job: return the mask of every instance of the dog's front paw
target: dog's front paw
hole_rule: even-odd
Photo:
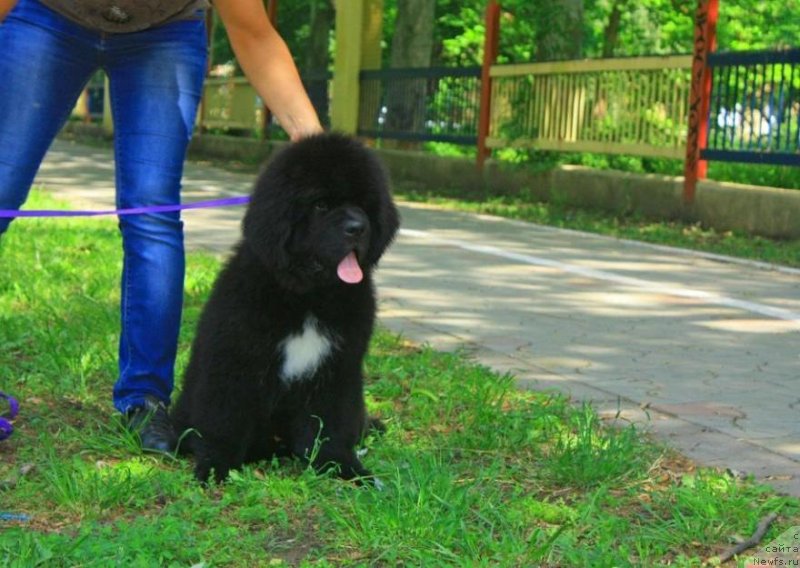
[[[213,463],[211,459],[201,459],[203,460],[198,460],[194,470],[194,476],[204,486],[208,484],[209,478],[211,478],[213,472],[214,481],[219,484],[223,482],[228,476],[230,469],[217,463]]]

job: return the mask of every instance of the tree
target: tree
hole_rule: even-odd
[[[430,66],[433,49],[433,36],[436,2],[435,0],[398,0],[396,21],[391,46],[391,66],[396,68],[409,67],[426,67]]]
[[[305,56],[304,69],[310,72],[327,71],[330,61],[331,32],[333,28],[335,17],[334,7],[330,0],[310,0],[309,32],[305,50]]]
[[[718,27],[718,43],[720,50],[729,51],[784,48],[800,46],[800,27],[797,20],[800,7],[800,0],[763,0],[759,2],[744,0],[721,0]]]
[[[562,59],[575,59],[583,57],[583,0],[536,0],[539,9],[540,17],[544,25],[540,25],[536,38],[536,59],[540,61],[548,61]]]
[[[436,4],[435,0],[397,0],[397,11],[391,48],[390,64],[394,68],[419,67],[430,67],[433,51],[433,35]],[[387,95],[387,107],[386,128],[391,131],[414,132],[420,131],[424,122],[427,99],[427,81],[423,79],[402,79],[393,81]]]
[[[629,8],[629,0],[614,0],[609,18],[604,30],[602,49],[602,58],[609,58],[613,57],[619,42],[619,36],[623,13]]]
[[[330,0],[310,0],[309,32],[305,52],[305,62],[301,70],[309,96],[323,123],[327,123],[329,111],[328,90],[328,70],[331,58],[330,57],[331,32],[333,28],[335,17],[334,7]]]

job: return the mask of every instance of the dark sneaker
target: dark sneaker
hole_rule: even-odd
[[[176,449],[177,441],[165,404],[153,397],[147,397],[143,406],[129,410],[126,416],[128,429],[139,434],[143,450],[166,453],[171,453]]]

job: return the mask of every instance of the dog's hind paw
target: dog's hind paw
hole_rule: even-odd
[[[366,421],[366,425],[365,434],[374,434],[381,435],[385,434],[387,429],[385,425],[379,418],[374,416],[369,416]]]

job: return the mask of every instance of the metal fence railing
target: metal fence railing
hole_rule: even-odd
[[[616,59],[571,61],[491,66],[492,100],[490,125],[487,146],[491,148],[510,147],[528,147],[545,150],[610,153],[672,158],[680,158],[684,156],[688,118],[688,93],[690,86],[691,56],[657,56]]]
[[[684,159],[689,122],[691,56],[659,56],[614,59],[552,62],[490,66],[491,94],[486,148],[526,147],[544,150],[621,154]],[[800,166],[800,48],[778,51],[711,53],[708,57],[711,82],[707,116],[701,121],[708,125],[706,146],[700,149],[700,159]],[[481,67],[459,68],[410,68],[361,71],[360,79],[358,134],[367,137],[416,141],[439,141],[467,145],[477,144],[480,109]],[[197,123],[200,128],[259,135],[265,134],[263,103],[244,77],[207,79]],[[303,73],[303,82],[324,125],[330,126],[331,72]],[[87,120],[100,118],[103,111],[104,80],[100,72],[89,84],[73,113]]]
[[[707,59],[712,73],[712,91],[710,99],[709,125],[707,146],[699,152],[702,159],[710,160],[749,162],[786,165],[800,165],[800,49],[782,51],[711,53]]]
[[[480,94],[480,67],[461,68],[406,68],[362,71],[360,75],[360,101],[358,133],[363,136],[414,141],[438,141],[469,145],[476,144]]]

